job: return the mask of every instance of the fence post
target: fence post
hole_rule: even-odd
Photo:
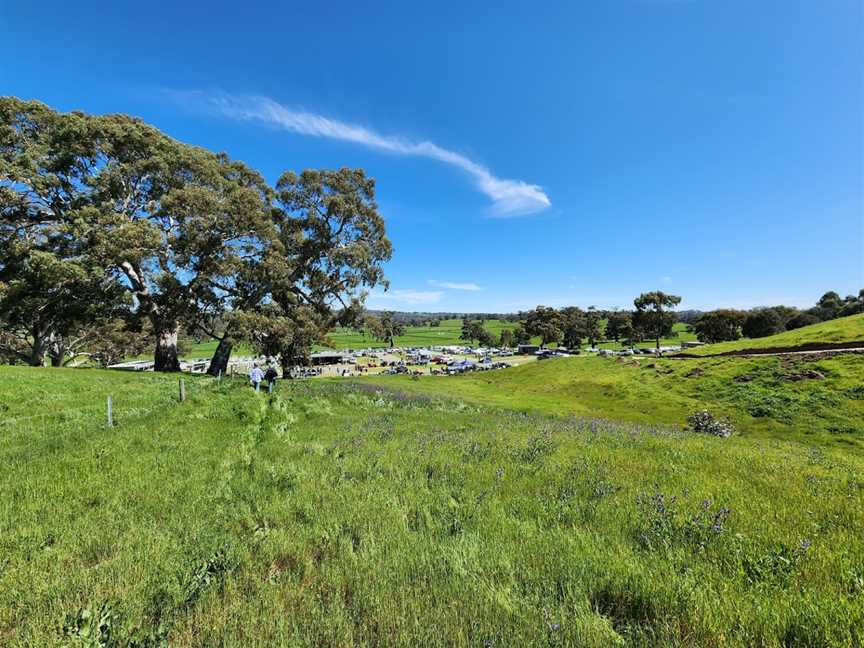
[[[107,426],[111,429],[113,426],[113,406],[112,399],[111,395],[107,395]]]
[[[180,402],[184,402],[186,398],[185,385],[185,383],[183,379],[181,379],[183,378],[179,379],[179,400]]]

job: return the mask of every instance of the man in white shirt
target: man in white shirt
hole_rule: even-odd
[[[259,367],[257,363],[255,363],[251,372],[250,373],[250,383],[254,388],[256,392],[259,391],[260,385],[264,378],[264,373]]]

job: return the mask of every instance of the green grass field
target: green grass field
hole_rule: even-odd
[[[374,392],[372,387],[333,381],[281,382],[273,399],[237,383],[187,376],[188,401],[176,403],[177,377],[96,371],[0,367],[0,490],[0,644],[11,646],[251,646],[462,645],[852,646],[864,640],[864,463],[858,453],[822,444],[823,436],[800,434],[790,441],[750,434],[723,440],[654,425],[642,428],[591,418],[569,418],[477,405],[470,398],[452,400]],[[827,366],[838,390],[861,366],[842,363]],[[610,363],[579,370],[610,373],[610,400],[623,367]],[[106,395],[114,396],[118,425],[108,430],[102,417]],[[514,389],[531,386],[515,369],[500,372]],[[657,395],[669,379],[640,368]],[[549,360],[549,369],[576,367],[576,360]],[[437,384],[467,386],[470,381],[442,378]],[[748,361],[734,360],[743,372],[758,370]]]
[[[764,349],[790,347],[816,343],[843,343],[860,341],[864,347],[864,314],[859,314],[827,321],[793,330],[762,338],[750,339],[741,339],[731,342],[726,342],[708,345],[694,349],[688,349],[688,353],[700,355],[706,355],[751,349]]]
[[[447,396],[526,411],[611,418],[645,424],[683,424],[688,414],[703,407],[730,418],[744,435],[800,440],[864,449],[864,355],[847,355],[825,358],[709,358],[697,360],[651,359],[630,360],[593,357],[560,358],[503,370],[450,377],[426,377],[419,380],[398,376],[366,378],[362,380],[390,388],[416,393]],[[810,371],[818,372],[824,379],[794,380]]]
[[[405,334],[395,339],[395,345],[402,347],[423,347],[467,344],[460,338],[462,321],[458,319],[441,320],[439,327],[425,326],[406,326]],[[338,329],[328,336],[332,343],[332,348],[340,349],[347,348],[381,348],[386,347],[388,343],[375,340],[371,337],[356,331],[344,329]],[[504,328],[514,329],[517,324],[498,320],[486,320],[485,328],[497,339]]]

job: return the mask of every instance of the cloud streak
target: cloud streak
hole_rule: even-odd
[[[446,289],[468,291],[479,291],[483,289],[480,286],[474,283],[468,282],[454,282],[433,280],[429,280],[428,283],[433,286]]]
[[[476,187],[492,201],[491,215],[500,218],[523,216],[537,213],[551,206],[551,201],[539,186],[519,180],[498,178],[487,168],[462,154],[442,147],[430,141],[413,141],[396,136],[380,134],[368,128],[336,120],[316,114],[292,109],[269,98],[260,96],[239,96],[224,94],[183,93],[179,96],[175,93],[175,97],[188,101],[204,102],[208,109],[229,118],[267,123],[297,134],[346,141],[388,153],[432,159],[460,169],[471,177]]]

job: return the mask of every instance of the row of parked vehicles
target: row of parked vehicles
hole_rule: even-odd
[[[507,362],[486,360],[482,362],[476,362],[469,360],[449,360],[439,365],[430,369],[430,375],[455,375],[477,371],[484,371],[507,368],[511,366]],[[409,369],[405,364],[400,363],[384,370],[381,374],[388,375],[423,375],[422,371]]]
[[[622,356],[645,355],[657,355],[658,352],[656,348],[630,348],[621,350],[599,349],[598,351],[598,355],[603,356]],[[675,352],[680,350],[680,347],[660,347],[659,353]]]

